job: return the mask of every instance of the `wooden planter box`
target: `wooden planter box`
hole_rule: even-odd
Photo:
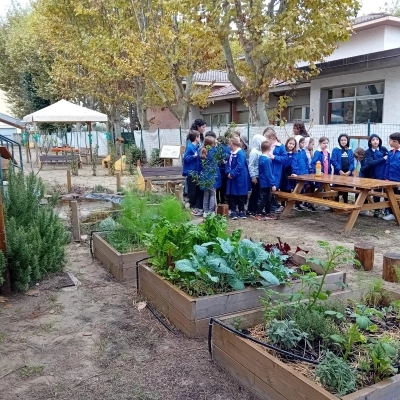
[[[146,251],[141,251],[121,254],[102,238],[99,233],[94,233],[92,245],[94,257],[103,263],[116,280],[127,284],[133,287],[137,287],[137,271],[136,262],[149,256]]]
[[[329,392],[266,351],[265,347],[235,334],[214,321],[212,328],[212,358],[216,362],[259,399],[264,400],[339,400],[336,396]],[[388,379],[340,398],[343,400],[394,400],[399,399],[400,383],[400,375],[396,375]],[[243,319],[241,329],[254,326],[263,321],[263,309],[258,309],[250,312],[219,318],[220,322],[231,327],[235,318],[239,317]],[[343,291],[332,294],[332,299],[345,298],[359,299],[362,295],[361,291]],[[389,292],[390,298],[396,299],[400,297],[398,293]]]
[[[196,298],[188,295],[169,282],[158,275],[145,262],[139,263],[138,276],[138,288],[140,293],[154,304],[154,306],[166,316],[170,322],[190,338],[205,337],[208,331],[209,319],[212,317],[219,317],[246,310],[251,310],[262,306],[259,299],[264,293],[256,288],[248,288],[244,290]],[[340,282],[345,283],[345,272],[332,271],[326,278],[324,289],[326,290],[337,291],[341,288],[335,283]],[[300,287],[300,281],[293,281],[291,286],[281,285],[271,286],[267,287],[280,293],[292,293],[297,291]],[[305,263],[305,258],[296,254],[294,260],[298,263]],[[318,273],[321,273],[321,266],[310,264],[307,264]]]

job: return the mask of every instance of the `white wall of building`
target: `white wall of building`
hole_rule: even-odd
[[[317,124],[323,122],[323,115],[321,115],[322,102],[321,93],[321,89],[331,88],[383,81],[385,82],[383,110],[383,119],[382,123],[387,124],[398,124],[400,121],[400,103],[399,99],[400,87],[400,67],[390,68],[336,76],[316,78],[311,81],[310,105],[311,109],[311,116]]]
[[[338,48],[329,56],[325,58],[325,62],[347,58],[353,57],[366,54],[388,50],[400,47],[400,27],[388,25],[381,26],[354,32],[351,36],[349,41],[341,43],[339,43]],[[299,62],[297,66],[301,67],[309,64],[306,62]]]

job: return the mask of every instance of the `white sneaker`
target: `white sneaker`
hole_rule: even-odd
[[[360,211],[360,215],[367,216],[369,216],[369,211],[367,210],[362,210],[364,211]]]
[[[204,219],[205,218],[210,214],[208,212],[204,212],[203,215]]]
[[[383,219],[384,220],[388,221],[395,220],[395,216],[392,214],[388,214],[384,216]]]
[[[319,210],[324,211],[329,211],[330,209],[329,207],[322,205],[318,207]]]

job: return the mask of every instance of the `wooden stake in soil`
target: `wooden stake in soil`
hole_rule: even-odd
[[[383,280],[387,281],[388,282],[398,282],[398,280],[396,272],[396,267],[400,269],[400,253],[385,253],[383,256],[383,265],[382,276]]]
[[[78,205],[76,200],[72,201],[70,201],[71,214],[72,218],[73,238],[75,242],[80,242],[81,238],[80,232],[80,228],[78,210]]]
[[[72,190],[71,172],[68,168],[67,173],[67,190],[69,194]]]
[[[116,172],[116,178],[117,192],[120,192],[121,190],[121,174],[120,172]]]
[[[224,216],[229,217],[229,208],[228,204],[218,204],[217,207],[217,214],[220,215],[226,215]]]
[[[372,244],[366,243],[356,243],[354,246],[354,250],[356,254],[356,255],[355,259],[359,261],[361,263],[361,267],[366,271],[369,271],[373,269],[374,261],[374,247]],[[358,269],[358,267],[355,263],[354,267]]]

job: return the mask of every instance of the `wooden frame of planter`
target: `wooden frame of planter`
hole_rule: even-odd
[[[101,237],[100,233],[93,233],[92,246],[94,257],[103,263],[105,266],[117,281],[121,282],[133,287],[137,287],[137,268],[136,264],[137,262],[149,256],[146,251],[142,251],[126,253],[124,254],[120,253]]]
[[[208,330],[210,317],[219,317],[242,311],[255,309],[261,306],[260,299],[262,293],[256,288],[248,288],[244,290],[195,298],[190,296],[154,272],[144,261],[143,263],[139,263],[138,274],[138,290],[145,297],[160,311],[168,318],[170,322],[187,336],[191,338],[206,337]],[[338,282],[345,283],[345,273],[334,270],[326,278],[324,289],[334,292],[340,290]],[[294,293],[300,288],[300,280],[292,281],[291,286],[279,285],[267,287],[280,293]],[[292,259],[300,265],[306,263],[305,257],[295,254]],[[311,263],[307,263],[315,272],[321,274],[323,269],[319,266]]]
[[[267,351],[265,347],[250,340],[240,336],[218,323],[219,322],[231,328],[235,318],[241,318],[241,329],[248,328],[263,322],[264,310],[260,309],[220,318],[212,324],[211,341],[212,359],[234,377],[244,387],[250,391],[260,400],[337,400],[337,397],[275,357]],[[350,394],[341,397],[342,400],[395,400],[399,398],[400,384],[400,375],[396,375],[388,379]],[[363,295],[361,290],[345,291],[333,293],[331,299],[344,299],[349,298],[357,300]],[[395,292],[387,291],[389,299],[400,299],[400,294]]]

